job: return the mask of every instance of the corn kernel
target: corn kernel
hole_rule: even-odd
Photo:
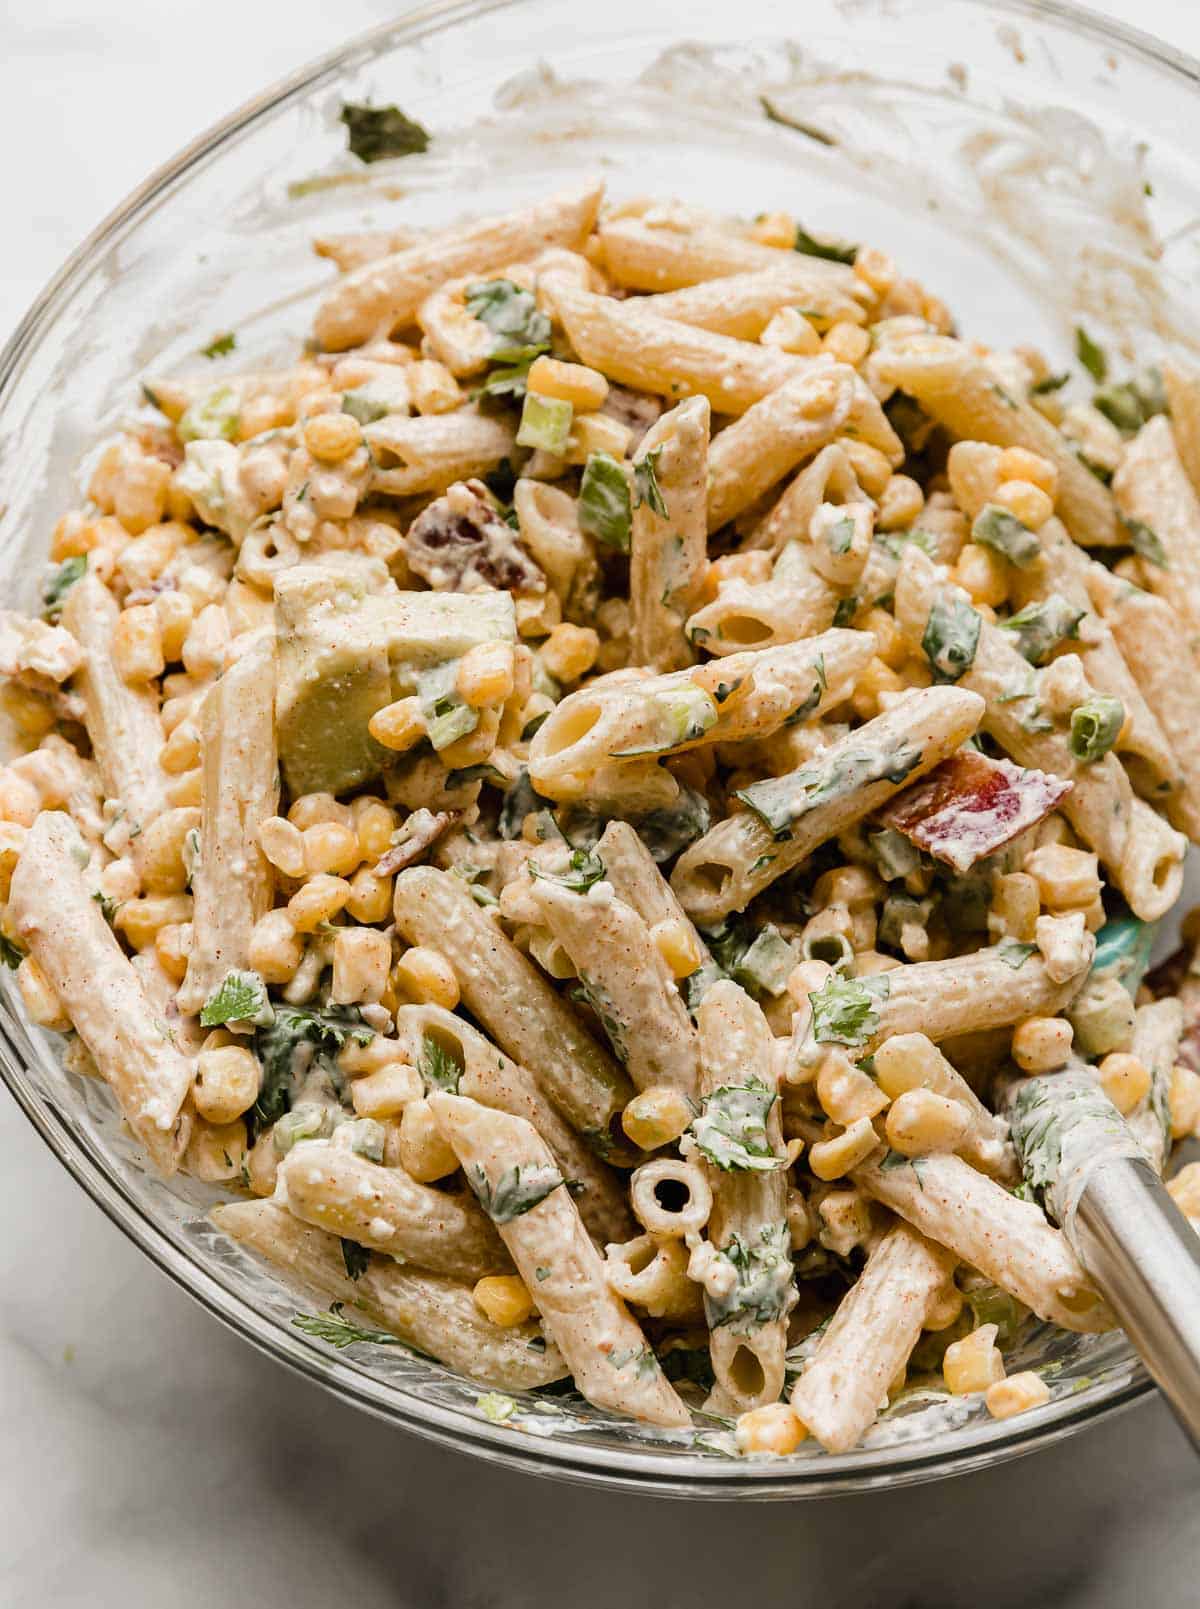
[[[424,1087],[419,1074],[412,1066],[400,1061],[385,1063],[375,1071],[353,1080],[350,1093],[356,1115],[377,1119],[391,1118],[401,1114],[408,1104],[424,1097]]]
[[[184,1171],[207,1183],[226,1183],[241,1179],[243,1166],[250,1166],[247,1144],[248,1137],[245,1123],[239,1119],[226,1125],[214,1126],[202,1120],[195,1123],[184,1160]],[[269,1190],[257,1193],[269,1194]]]
[[[954,567],[954,580],[968,592],[972,602],[995,608],[1007,600],[1010,578],[1006,560],[999,553],[975,543],[969,543],[964,546]]]
[[[441,952],[429,947],[418,946],[407,950],[397,963],[393,973],[394,981],[417,1003],[431,1003],[452,1011],[458,1004],[460,997],[459,985],[451,964]]]
[[[517,1275],[496,1275],[482,1277],[474,1286],[473,1298],[480,1311],[494,1324],[500,1327],[513,1327],[524,1323],[533,1315],[534,1307],[530,1295],[522,1280]]]
[[[796,307],[782,307],[774,313],[761,333],[759,339],[761,344],[792,353],[809,356],[817,354],[822,348],[821,338],[811,322]]]
[[[328,463],[340,463],[362,444],[361,425],[349,413],[319,413],[305,424],[303,433],[305,446],[314,457]]]
[[[298,879],[304,877],[309,869],[306,857],[304,835],[293,823],[280,816],[272,816],[261,822],[257,833],[259,844],[266,859],[286,877]]]
[[[333,945],[332,999],[338,1004],[377,1002],[387,986],[391,959],[391,938],[373,927],[343,928],[336,935]]]
[[[320,823],[331,822],[348,827],[353,824],[353,815],[348,807],[338,802],[334,796],[326,791],[299,796],[293,803],[288,812],[288,820],[302,832],[309,827]]]
[[[364,923],[377,923],[386,921],[392,912],[393,880],[389,877],[377,877],[368,866],[363,866],[350,878],[351,892],[345,908],[356,921]]]
[[[406,1104],[401,1117],[398,1146],[401,1165],[411,1177],[421,1183],[430,1183],[442,1178],[458,1169],[457,1155],[442,1135],[427,1099],[421,1098]]]
[[[566,464],[584,464],[592,453],[604,451],[621,461],[625,457],[632,439],[632,432],[629,427],[609,415],[592,412],[574,417],[563,460]]]
[[[826,1056],[818,1071],[815,1086],[818,1099],[824,1111],[834,1122],[847,1127],[862,1118],[873,1118],[888,1105],[888,1097],[875,1082],[855,1066],[845,1054],[835,1051]]]
[[[965,1297],[952,1278],[933,1297],[925,1315],[923,1327],[936,1333],[948,1328],[957,1321],[965,1305]]]
[[[1014,1031],[1012,1042],[1012,1055],[1018,1066],[1026,1073],[1035,1074],[1053,1071],[1064,1066],[1069,1058],[1073,1037],[1072,1025],[1063,1018],[1032,1017],[1020,1023]]]
[[[1011,873],[995,877],[988,919],[989,932],[996,937],[1011,937],[1024,942],[1033,941],[1040,908],[1039,888],[1035,878],[1025,873]]]
[[[1171,1121],[1171,1138],[1175,1140],[1193,1136],[1200,1127],[1200,1076],[1182,1064],[1177,1064],[1173,1070],[1169,1096],[1169,1106]]]
[[[134,950],[141,951],[154,945],[159,930],[166,925],[191,921],[192,915],[192,900],[190,895],[178,894],[154,894],[126,901],[120,905],[113,919],[113,926],[124,935]]]
[[[564,683],[574,682],[591,670],[595,663],[599,647],[599,636],[593,629],[569,624],[561,624],[554,627],[539,651],[542,662],[553,677]]]
[[[1104,1057],[1098,1066],[1100,1083],[1113,1104],[1122,1115],[1129,1115],[1149,1093],[1151,1082],[1150,1072],[1138,1057],[1127,1053],[1115,1052]]]
[[[353,819],[363,860],[369,863],[377,862],[390,847],[397,822],[396,812],[381,800],[370,796],[366,796],[355,800],[351,807]]]
[[[608,381],[602,373],[585,365],[560,361],[546,356],[539,356],[532,365],[527,376],[527,389],[531,392],[571,403],[576,413],[585,413],[600,408],[608,396]]]
[[[361,860],[361,851],[357,834],[348,826],[335,822],[318,822],[304,829],[302,836],[305,863],[310,873],[329,873],[339,877],[347,876],[357,868]]]
[[[861,488],[870,496],[877,499],[881,496],[892,476],[892,465],[884,453],[866,443],[850,437],[839,437],[837,443],[849,461]]]
[[[190,923],[165,924],[155,936],[155,953],[165,973],[176,983],[182,982],[186,974],[190,949],[192,928]]]
[[[24,956],[17,969],[17,981],[25,1008],[32,1021],[42,1027],[63,1033],[71,1027],[70,1020],[50,980],[33,956]]]
[[[161,675],[165,667],[161,633],[157,613],[153,605],[138,605],[123,610],[115,624],[112,642],[113,659],[123,679],[130,683],[143,682]]]
[[[1182,1213],[1187,1217],[1193,1219],[1200,1219],[1200,1163],[1194,1162],[1185,1165],[1167,1184],[1167,1189]]]
[[[181,661],[182,651],[193,621],[195,612],[192,601],[186,593],[178,590],[171,590],[161,594],[155,599],[154,608],[157,616],[163,657],[168,664]]]
[[[410,365],[407,374],[409,390],[414,408],[421,415],[439,414],[448,412],[459,406],[463,400],[463,394],[449,369],[438,361],[422,360]]]
[[[1019,521],[1030,529],[1036,531],[1052,517],[1054,510],[1053,501],[1047,493],[1031,482],[1020,480],[1013,480],[1001,484],[995,495],[995,502],[1013,514]]]
[[[925,503],[924,493],[918,482],[906,475],[893,474],[888,482],[880,498],[875,527],[883,531],[891,531],[911,527],[921,514]]]
[[[1033,484],[1053,499],[1057,496],[1059,473],[1052,461],[1035,452],[1019,447],[1010,447],[1003,450],[998,461],[998,473],[1000,483],[1019,481]]]
[[[216,1048],[205,1048],[197,1055],[193,1097],[197,1111],[209,1122],[218,1125],[231,1123],[249,1109],[258,1097],[261,1080],[261,1070],[257,1059],[249,1049],[238,1045],[228,1045]]]
[[[387,749],[401,753],[411,748],[425,736],[426,728],[419,701],[414,695],[398,700],[378,710],[368,721],[368,730],[373,738]]]
[[[924,1088],[905,1092],[896,1098],[888,1112],[885,1126],[889,1145],[901,1154],[914,1157],[932,1153],[953,1152],[966,1140],[971,1128],[970,1114],[962,1103]]]
[[[823,350],[837,361],[857,366],[870,350],[870,336],[863,327],[849,322],[840,321],[834,323],[825,334],[822,344]]]
[[[513,693],[515,682],[515,651],[512,644],[501,642],[476,643],[460,660],[456,676],[456,690],[465,703],[476,709],[504,703]]]
[[[829,1182],[843,1176],[866,1159],[879,1143],[870,1118],[864,1116],[847,1127],[841,1134],[813,1145],[809,1153],[809,1168],[817,1178]]]
[[[944,1355],[942,1369],[946,1386],[953,1395],[966,1395],[986,1390],[995,1383],[1003,1380],[1005,1373],[1002,1355],[995,1345],[998,1328],[996,1324],[987,1324],[979,1327],[961,1340],[950,1344]]]
[[[681,1092],[669,1086],[650,1086],[633,1097],[622,1113],[622,1129],[633,1144],[644,1150],[653,1150],[676,1141],[690,1123],[693,1115],[690,1105]]]
[[[793,1452],[807,1436],[807,1429],[791,1407],[781,1402],[763,1405],[740,1415],[735,1426],[735,1439],[739,1452],[746,1455],[767,1453],[778,1456],[786,1456]]]
[[[345,879],[322,873],[312,877],[293,895],[286,908],[288,918],[297,933],[311,933],[323,922],[330,921],[345,905],[351,894],[351,886]]]
[[[182,775],[198,767],[201,761],[201,742],[198,730],[193,721],[184,719],[180,721],[173,729],[160,751],[159,760],[163,770],[173,776]]]
[[[863,246],[859,249],[854,262],[854,274],[880,297],[886,296],[896,283],[898,272],[895,262],[890,256],[877,248]]]
[[[39,791],[29,779],[13,769],[0,769],[0,820],[26,827],[32,826],[42,807],[42,800]]]
[[[791,250],[795,244],[797,228],[794,218],[785,212],[777,211],[760,215],[754,222],[750,231],[750,238],[758,243]]]
[[[985,1400],[987,1409],[992,1418],[1001,1420],[1043,1405],[1050,1400],[1051,1393],[1048,1384],[1033,1371],[1025,1371],[996,1382],[987,1389]]]
[[[1101,896],[1102,888],[1096,854],[1058,844],[1045,844],[1026,855],[1023,862],[1023,870],[1036,879],[1042,903],[1049,911],[1058,912],[1090,907]]]
[[[687,978],[697,971],[703,962],[703,950],[692,924],[682,917],[670,917],[655,923],[650,930],[652,939],[676,980]]]
[[[184,851],[188,834],[199,829],[201,815],[197,807],[176,807],[161,813],[145,829],[139,842],[141,879],[146,892],[152,894],[178,894],[185,889],[189,880]]]
[[[200,808],[202,801],[202,771],[199,766],[171,780],[166,789],[166,798],[171,808]]]

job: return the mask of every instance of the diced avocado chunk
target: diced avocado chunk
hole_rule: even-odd
[[[516,639],[512,598],[504,592],[469,594],[398,591],[381,562],[343,553],[290,568],[277,578],[275,593],[279,675],[276,712],[281,767],[292,795],[316,791],[343,792],[379,775],[387,752],[369,736],[368,721],[383,706],[414,691],[418,673],[460,656],[479,642]]]

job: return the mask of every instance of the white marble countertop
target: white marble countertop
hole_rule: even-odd
[[[5,1094],[0,1101],[0,1605],[204,1609],[216,1604],[474,1609],[730,1604],[750,1588],[763,1601],[895,1609],[1161,1608],[1196,1602],[1200,1577],[1200,1469],[1161,1404],[1146,1405],[1037,1456],[976,1475],[885,1495],[802,1505],[687,1505],[636,1499],[507,1475],[387,1429],[293,1377],[220,1327],[160,1274],[103,1218],[43,1147]],[[8,0],[0,10],[0,210],[9,221],[0,258],[0,339],[76,241],[159,160],[269,80],[400,7],[386,0],[257,0]],[[1200,54],[1200,10],[1189,0],[1093,0],[1093,4]]]

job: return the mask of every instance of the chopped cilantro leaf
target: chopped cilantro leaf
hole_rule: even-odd
[[[368,1249],[353,1241],[341,1236],[340,1245],[344,1265],[349,1278],[357,1282],[369,1267],[370,1255]]]
[[[429,133],[423,126],[408,117],[395,105],[377,106],[344,102],[339,119],[348,129],[348,147],[351,153],[367,164],[383,159],[421,153],[427,149],[430,142]]]
[[[205,1027],[213,1027],[232,1021],[249,1021],[262,1026],[269,1025],[274,1019],[274,1012],[268,998],[265,983],[257,972],[236,969],[228,972],[220,985],[205,1000],[200,1013],[200,1024]]]
[[[52,621],[58,618],[66,594],[87,570],[87,554],[70,556],[57,567],[44,585],[42,595],[44,616]]]
[[[208,345],[201,349],[201,355],[211,360],[227,355],[236,349],[236,335],[232,332],[223,332],[212,339]]]
[[[1090,336],[1082,326],[1077,326],[1075,332],[1075,347],[1078,360],[1097,383],[1102,384],[1107,377],[1108,369],[1108,361],[1105,352]]]
[[[634,494],[633,508],[647,505],[654,514],[661,518],[668,518],[668,510],[657,479],[657,467],[663,448],[659,446],[634,463],[633,470]]]
[[[837,1043],[849,1046],[862,1046],[873,1036],[880,1024],[880,1008],[889,998],[890,983],[886,972],[873,976],[849,979],[830,974],[820,990],[808,995],[812,1011],[812,1035],[820,1043]]]
[[[692,1121],[691,1132],[697,1146],[709,1162],[725,1171],[771,1171],[782,1166],[783,1159],[773,1153],[766,1127],[767,1118],[777,1098],[775,1090],[757,1078],[751,1078],[744,1086],[720,1086],[705,1097],[701,1113]]]
[[[533,1163],[525,1166],[518,1164],[502,1173],[493,1187],[483,1168],[477,1165],[469,1170],[473,1187],[484,1209],[495,1224],[501,1225],[509,1223],[533,1209],[564,1183],[563,1177],[554,1166]]]
[[[957,682],[970,668],[974,661],[983,620],[964,598],[953,596],[946,600],[938,599],[931,608],[921,645],[933,672],[936,682]]]

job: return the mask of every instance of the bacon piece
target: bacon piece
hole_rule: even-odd
[[[453,484],[443,496],[430,503],[412,523],[405,538],[405,554],[410,570],[426,579],[433,590],[467,592],[490,589],[540,593],[545,591],[545,576],[539,567],[520,545],[519,534],[500,517],[485,485],[476,479]]]
[[[445,830],[462,815],[459,811],[432,812],[424,807],[412,812],[404,824],[396,841],[385,853],[373,869],[373,875],[380,878],[390,876],[414,863],[422,857]]]
[[[897,795],[879,819],[908,838],[912,843],[963,874],[980,859],[993,854],[1048,815],[1071,790],[1073,783],[1034,769],[1025,769],[1007,760],[993,760],[973,751],[962,751],[939,764],[919,782]]]

